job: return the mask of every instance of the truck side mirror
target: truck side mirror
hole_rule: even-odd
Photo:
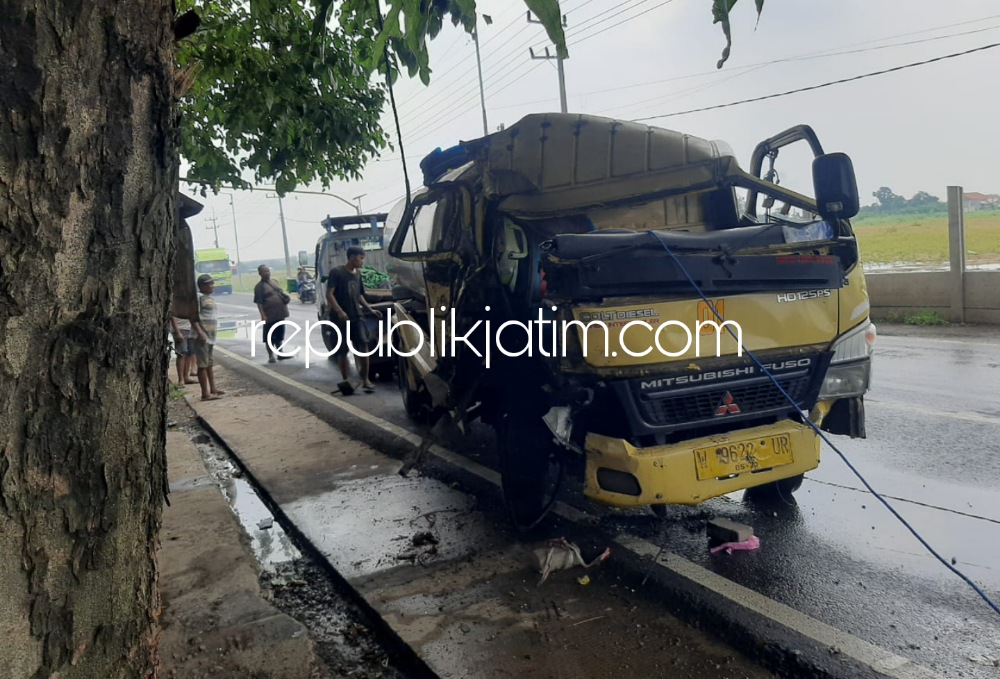
[[[813,160],[812,167],[814,187],[819,214],[826,219],[848,219],[857,215],[861,206],[853,164],[849,156],[843,153],[832,153],[818,156]]]

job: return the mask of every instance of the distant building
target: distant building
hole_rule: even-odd
[[[989,196],[975,191],[970,193],[963,193],[963,207],[965,211],[975,211],[987,209],[994,209],[996,206],[996,196]]]

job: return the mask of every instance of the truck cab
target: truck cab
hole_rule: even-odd
[[[232,294],[233,290],[231,263],[227,251],[222,248],[194,250],[195,262],[194,268],[196,276],[207,273],[211,275],[215,283],[215,291],[220,294]]]
[[[826,154],[812,129],[801,125],[759,143],[745,172],[727,145],[660,128],[586,115],[537,114],[493,135],[429,155],[422,164],[426,185],[391,211],[386,229],[397,287],[409,291],[410,302],[395,306],[396,315],[422,329],[402,333],[405,378],[400,383],[408,414],[427,420],[447,417],[460,426],[477,417],[496,429],[505,502],[515,526],[531,527],[551,508],[565,471],[576,472],[589,499],[616,506],[695,504],[736,490],[784,494],[797,490],[805,473],[819,465],[819,428],[835,434],[864,437],[864,406],[875,334],[856,240],[849,220],[860,207],[853,168],[846,154]],[[773,168],[782,148],[802,142],[812,151],[813,197],[780,186]]]

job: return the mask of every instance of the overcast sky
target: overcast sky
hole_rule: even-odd
[[[711,0],[567,0],[563,2],[570,53],[565,68],[569,111],[633,120],[758,97],[904,65],[1000,42],[1000,3],[994,0],[767,0],[758,25],[752,0],[740,0],[733,13],[732,57],[720,71],[714,67],[726,42],[720,27],[711,23]],[[844,151],[853,157],[863,203],[874,202],[870,194],[883,184],[908,197],[921,189],[944,199],[946,185],[963,185],[966,191],[1000,194],[997,160],[1000,47],[828,88],[718,110],[647,120],[652,124],[730,143],[745,168],[756,142],[801,122],[813,126],[827,151]],[[449,24],[431,44],[431,87],[405,78],[395,86],[411,183],[419,183],[419,159],[431,150],[483,135],[473,40]],[[481,49],[489,131],[530,113],[560,110],[556,61],[532,60],[527,49],[542,53],[547,42],[542,27],[527,23],[524,4],[514,0],[479,0],[479,11],[494,20],[481,28]],[[404,192],[398,146],[367,167],[363,181],[333,185],[329,191],[344,198],[290,194],[283,201],[290,252],[314,249],[324,216],[350,214],[357,195],[365,211],[387,210]],[[266,192],[232,192],[241,260],[284,257],[277,200]],[[208,196],[204,212],[192,221],[196,248],[213,247],[212,216],[217,219],[219,243],[236,259],[230,195]],[[783,168],[782,180],[794,188],[805,188],[808,176],[804,154],[799,165]],[[396,138],[387,103],[382,125]]]

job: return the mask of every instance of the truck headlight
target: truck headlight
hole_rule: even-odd
[[[819,395],[822,399],[862,396],[869,388],[871,373],[871,357],[877,333],[875,324],[869,321],[850,331],[834,342],[832,348],[834,353]]]

